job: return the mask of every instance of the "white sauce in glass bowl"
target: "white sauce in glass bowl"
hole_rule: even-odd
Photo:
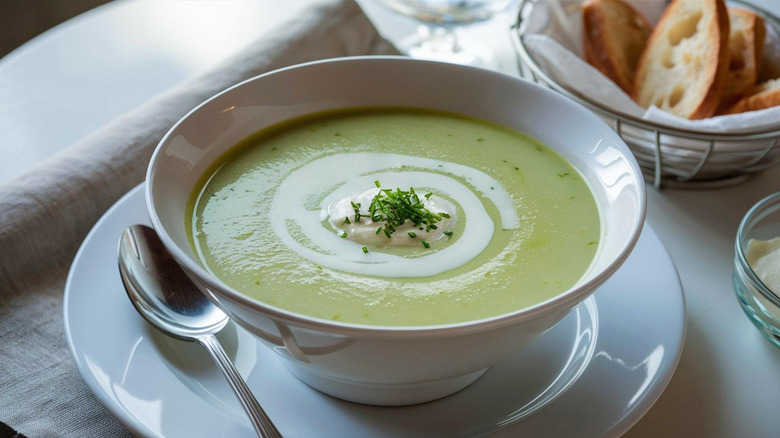
[[[759,278],[766,287],[776,294],[780,293],[780,236],[769,240],[763,240],[751,239],[748,244],[748,249],[745,256],[748,263]],[[756,293],[755,296],[768,312],[780,320],[780,309],[773,303],[768,300],[760,293]]]

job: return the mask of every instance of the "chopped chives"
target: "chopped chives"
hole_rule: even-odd
[[[368,247],[363,246],[365,247],[362,247],[362,251],[367,254],[369,252],[367,248]]]
[[[426,248],[429,248],[430,246],[430,244],[424,240],[421,241],[422,245]]]
[[[393,189],[383,189],[378,179],[374,184],[380,189],[370,203],[367,214],[359,212],[360,203],[351,202],[355,215],[355,222],[362,216],[370,217],[373,222],[386,222],[385,228],[376,230],[376,235],[383,231],[388,238],[395,232],[395,228],[409,221],[420,230],[428,231],[439,228],[434,223],[441,221],[443,217],[450,218],[448,213],[434,213],[427,209],[411,186],[407,192],[399,188]],[[424,199],[429,199],[433,194],[427,192]]]
[[[408,234],[411,238],[415,238],[417,236],[416,233],[412,232],[408,232]]]
[[[355,214],[354,221],[357,222],[360,220],[361,216],[360,210],[359,210],[361,206],[361,203],[356,203],[352,201],[351,200],[351,204],[353,208]]]

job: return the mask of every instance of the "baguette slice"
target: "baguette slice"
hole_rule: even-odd
[[[763,50],[766,31],[763,19],[751,11],[733,8],[729,8],[730,31],[729,36],[730,62],[722,101],[724,105],[729,105],[735,100],[742,97],[756,84]]]
[[[732,114],[741,113],[749,111],[755,111],[768,108],[775,106],[780,105],[780,78],[765,82],[754,87],[751,94],[739,100],[725,109],[722,114]]]
[[[690,119],[699,119],[712,116],[719,107],[730,60],[728,43],[729,29],[728,13],[724,0],[674,0],[666,9],[652,33],[640,58],[635,76],[633,99],[645,108],[653,105],[678,116]]]
[[[634,74],[640,56],[647,40],[652,30],[652,26],[642,14],[622,0],[586,0],[582,6],[584,37],[584,52],[586,61],[614,82],[627,93],[631,95]]]

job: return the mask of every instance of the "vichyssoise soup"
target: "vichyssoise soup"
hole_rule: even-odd
[[[255,134],[216,162],[201,180],[191,198],[186,219],[192,247],[206,268],[231,287],[264,303],[314,317],[358,324],[409,326],[455,323],[507,313],[545,301],[574,285],[586,271],[595,254],[601,233],[598,208],[588,185],[571,165],[549,148],[523,134],[501,126],[453,114],[409,109],[360,109],[324,113],[297,119]]]

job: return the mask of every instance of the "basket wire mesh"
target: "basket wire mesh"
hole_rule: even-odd
[[[623,139],[632,151],[644,173],[645,179],[657,188],[668,187],[691,188],[716,188],[735,184],[743,181],[752,173],[760,171],[772,166],[780,160],[780,148],[776,148],[780,134],[780,128],[737,133],[716,133],[688,130],[653,122],[615,111],[594,101],[575,90],[563,86],[554,80],[533,57],[524,40],[526,26],[523,18],[529,16],[532,8],[547,0],[520,0],[517,11],[517,20],[510,30],[520,73],[524,77],[554,90],[583,105],[606,121]],[[769,12],[737,0],[728,2],[744,8],[751,9],[764,17],[767,24],[780,31],[780,21]]]

